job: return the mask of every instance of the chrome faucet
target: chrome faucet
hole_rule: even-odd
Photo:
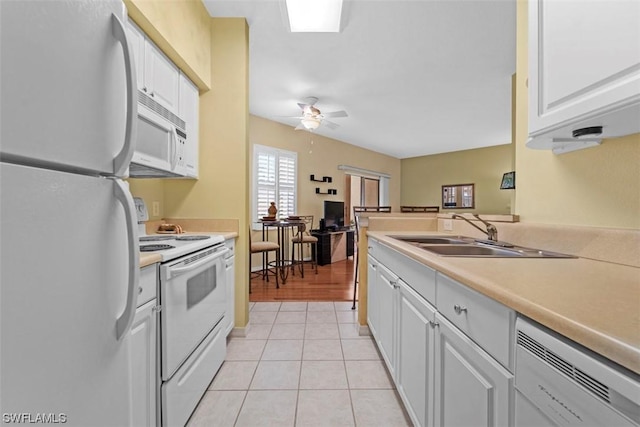
[[[453,219],[458,218],[462,219],[474,227],[482,232],[487,235],[489,240],[496,242],[498,241],[498,231],[496,227],[488,222],[480,218],[478,214],[472,214],[476,219],[480,221],[486,226],[486,230],[484,230],[472,222],[467,218],[461,215],[457,214],[453,214],[452,217]]]

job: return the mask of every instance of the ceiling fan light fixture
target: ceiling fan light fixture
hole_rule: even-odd
[[[320,125],[320,120],[315,118],[305,118],[301,120],[301,124],[308,130],[313,130],[317,129]]]
[[[285,0],[289,23],[291,32],[340,32],[340,26],[343,0],[328,0],[320,1],[298,0]]]

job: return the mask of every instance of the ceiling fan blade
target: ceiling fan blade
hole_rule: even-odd
[[[306,118],[303,116],[273,116],[274,118],[278,118],[295,119],[301,119]]]
[[[334,130],[340,127],[341,126],[337,124],[327,120],[322,120],[321,124],[325,125],[329,128]]]
[[[348,117],[348,115],[346,111],[342,110],[341,111],[337,111],[325,113],[321,114],[326,118],[331,118]]]

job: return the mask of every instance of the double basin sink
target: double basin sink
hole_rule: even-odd
[[[470,237],[462,236],[389,236],[395,239],[411,244],[422,249],[440,256],[453,257],[472,257],[495,258],[576,258],[575,256],[537,249],[516,246],[505,242],[475,239]]]

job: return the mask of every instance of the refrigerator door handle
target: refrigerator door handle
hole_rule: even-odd
[[[128,190],[127,185],[121,179],[113,178],[114,186],[114,194],[116,198],[122,205],[124,209],[127,225],[128,247],[128,276],[127,299],[123,313],[119,316],[116,322],[116,337],[118,341],[124,336],[132,324],[136,309],[137,303],[137,292],[139,285],[139,266],[138,243],[136,213],[133,200]]]
[[[126,30],[120,19],[114,14],[112,14],[112,31],[114,36],[120,43],[123,48],[126,77],[127,103],[127,112],[124,144],[122,149],[114,159],[114,175],[119,177],[124,176],[126,172],[134,153],[135,147],[134,143],[137,129],[137,97],[135,96],[137,92],[137,80],[134,60],[132,50],[126,35]]]

